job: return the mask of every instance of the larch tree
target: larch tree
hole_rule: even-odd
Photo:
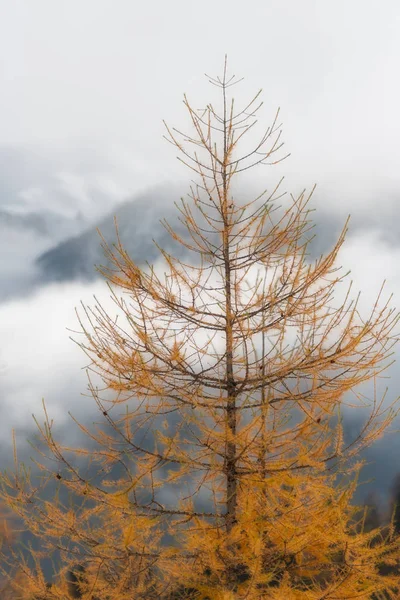
[[[44,425],[38,424],[44,460],[36,463],[43,473],[38,485],[18,461],[14,472],[2,475],[2,497],[41,540],[44,553],[61,552],[63,575],[74,564],[84,565],[79,594],[85,598],[112,599],[153,598],[329,600],[351,598],[398,597],[398,575],[381,575],[382,564],[394,565],[399,558],[399,543],[393,528],[365,530],[351,501],[362,465],[358,453],[381,436],[397,414],[395,403],[388,406],[375,393],[369,405],[359,385],[377,378],[391,364],[398,316],[381,290],[366,316],[351,297],[351,282],[342,293],[344,276],[338,273],[337,258],[347,230],[347,222],[332,251],[314,261],[309,258],[310,196],[304,192],[277,208],[275,202],[282,197],[280,183],[251,201],[240,200],[241,173],[258,166],[275,164],[283,159],[279,113],[251,150],[245,147],[253,133],[261,103],[259,93],[241,109],[229,95],[236,80],[227,75],[226,61],[222,77],[208,79],[219,91],[218,108],[211,104],[199,112],[184,98],[191,126],[190,134],[166,126],[166,136],[196,177],[189,198],[176,205],[188,235],[180,235],[166,222],[168,232],[193,260],[177,258],[159,248],[161,263],[140,268],[125,251],[118,235],[114,246],[103,244],[109,265],[100,269],[108,282],[118,318],[99,303],[80,312],[81,346],[89,358],[89,387],[102,419],[91,427],[76,422],[91,443],[86,448],[71,448],[55,440],[53,423],[46,413]],[[50,598],[73,598],[64,577],[46,589],[37,553],[35,568],[17,554],[7,560],[18,561],[27,579],[18,592],[23,599],[41,593]],[[345,440],[341,411],[346,403],[355,409],[369,406],[369,415],[355,440]],[[57,482],[57,492],[50,496],[45,486]],[[48,466],[48,457],[56,461],[56,470]]]

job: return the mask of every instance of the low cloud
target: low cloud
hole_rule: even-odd
[[[81,394],[86,388],[86,376],[84,368],[88,361],[83,352],[68,338],[71,334],[66,328],[77,329],[77,321],[75,310],[81,300],[89,304],[93,304],[93,293],[104,299],[107,306],[108,290],[102,281],[96,283],[86,284],[51,285],[43,288],[28,298],[6,303],[0,306],[0,338],[6,341],[0,352],[0,385],[2,418],[0,427],[3,444],[11,440],[11,429],[15,428],[19,432],[35,431],[36,427],[32,418],[32,412],[43,422],[42,399],[44,398],[51,417],[55,419],[59,427],[66,427],[69,420],[68,411],[84,417],[93,410],[94,403],[82,398]]]

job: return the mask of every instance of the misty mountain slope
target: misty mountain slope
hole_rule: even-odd
[[[63,241],[81,233],[106,214],[124,196],[124,188],[115,184],[113,166],[94,153],[86,151],[74,152],[72,148],[64,151],[55,150],[50,154],[36,147],[5,146],[0,144],[0,304],[33,292],[42,284],[41,274],[35,263],[36,258]]]
[[[178,231],[183,232],[185,227],[177,221],[178,212],[173,201],[178,201],[181,195],[176,187],[168,186],[168,189],[162,188],[153,189],[138,196],[134,199],[120,205],[94,226],[89,228],[79,235],[68,239],[40,255],[36,261],[42,282],[47,282],[75,280],[92,280],[99,276],[94,265],[107,265],[101,244],[101,239],[97,231],[98,228],[108,244],[116,243],[117,239],[114,221],[116,215],[120,237],[125,249],[135,262],[142,263],[148,262],[152,264],[159,256],[159,251],[153,242],[153,238],[167,251],[174,249],[177,253],[177,245],[159,221],[164,218]]]
[[[36,286],[37,275],[33,264],[36,257],[52,247],[61,240],[70,237],[72,232],[82,230],[82,221],[78,218],[74,219],[65,217],[49,211],[41,211],[29,213],[19,213],[0,208],[0,303],[27,292]]]

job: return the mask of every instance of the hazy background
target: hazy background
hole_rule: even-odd
[[[124,239],[135,260],[154,260],[151,237],[164,241],[158,218],[171,213],[172,202],[188,190],[192,175],[175,160],[175,150],[163,140],[163,119],[180,128],[188,123],[181,97],[185,91],[197,108],[216,96],[203,74],[221,74],[227,52],[230,71],[246,79],[237,89],[238,98],[249,98],[262,86],[265,104],[260,129],[269,122],[280,105],[286,148],[292,155],[282,166],[259,171],[242,182],[257,190],[274,185],[283,172],[286,176],[284,187],[295,194],[318,183],[313,203],[319,236],[315,249],[328,250],[349,212],[352,216],[347,242],[339,258],[345,269],[351,269],[355,292],[361,288],[366,307],[374,301],[384,277],[396,303],[400,297],[398,202],[400,198],[399,158],[400,106],[400,4],[395,0],[340,0],[335,2],[267,0],[194,3],[176,0],[140,3],[129,0],[71,0],[67,3],[50,0],[0,0],[0,401],[1,467],[11,462],[11,429],[15,427],[22,459],[32,454],[26,440],[35,429],[32,412],[42,421],[42,397],[64,436],[73,437],[68,412],[90,421],[95,402],[81,396],[86,387],[85,357],[69,339],[67,328],[77,328],[74,306],[92,301],[93,294],[109,300],[104,284],[96,278],[92,264],[102,262],[96,226],[113,239],[113,214],[123,215]],[[399,469],[400,432],[376,444],[366,456],[374,462],[367,473],[377,478],[374,485],[384,496]],[[396,364],[390,371],[388,402],[400,394],[400,371]]]

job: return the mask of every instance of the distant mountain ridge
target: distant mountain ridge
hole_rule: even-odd
[[[33,265],[35,258],[62,241],[86,227],[87,223],[78,216],[69,218],[49,210],[41,210],[28,212],[14,210],[4,207],[0,207],[0,303],[25,294],[37,288],[40,283],[37,279],[37,270]]]
[[[99,277],[94,265],[106,265],[106,260],[101,245],[101,239],[97,230],[98,228],[109,245],[116,242],[116,233],[114,219],[114,214],[117,220],[120,237],[125,249],[135,262],[143,265],[146,261],[153,262],[159,257],[159,251],[153,242],[153,238],[167,251],[176,248],[176,244],[160,222],[164,217],[178,231],[184,231],[184,226],[176,220],[179,213],[174,205],[174,201],[178,201],[181,196],[177,187],[170,186],[166,188],[156,188],[137,196],[133,199],[118,206],[98,223],[76,236],[69,238],[43,253],[35,260],[39,271],[42,282],[58,282],[76,280],[82,280],[89,281]]]

